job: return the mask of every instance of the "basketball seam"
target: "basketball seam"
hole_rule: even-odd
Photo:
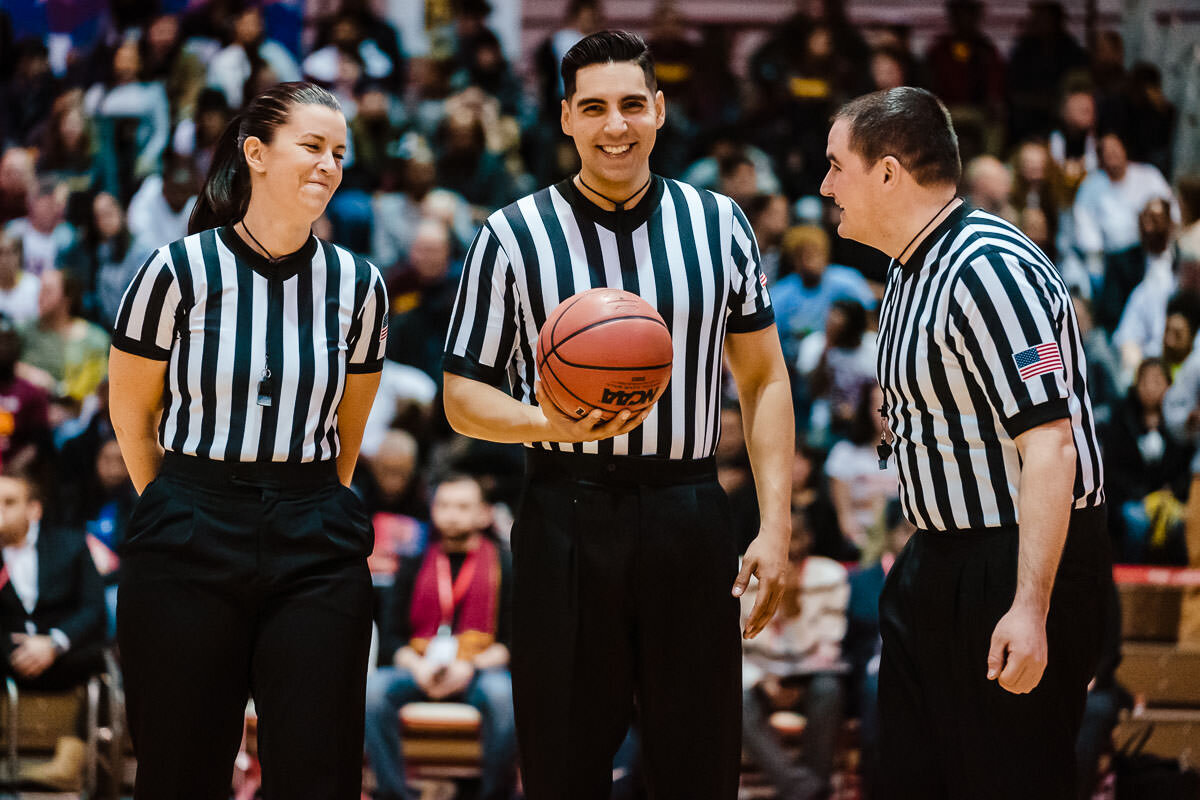
[[[605,324],[630,319],[644,319],[662,325],[670,337],[670,329],[659,319],[644,315],[622,315],[624,316],[606,318],[590,324],[574,332],[559,342],[554,342],[553,338],[557,325],[561,318],[557,319],[550,332],[552,345],[550,350],[544,353],[539,368],[551,354],[558,355],[557,350],[578,335]],[[635,366],[631,367],[593,367],[599,369],[643,369],[660,368],[667,365],[659,365],[652,367]],[[560,360],[571,366],[591,366],[575,364],[566,360],[559,355]]]

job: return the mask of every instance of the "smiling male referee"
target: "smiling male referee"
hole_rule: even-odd
[[[613,759],[636,709],[650,794],[661,800],[734,800],[740,759],[740,653],[738,601],[752,573],[760,579],[760,594],[744,633],[752,637],[767,624],[781,595],[787,560],[793,427],[789,385],[753,232],[731,199],[650,174],[648,158],[666,113],[647,45],[635,34],[609,31],[583,38],[563,58],[562,126],[580,152],[581,170],[575,177],[526,197],[490,216],[467,256],[445,351],[445,409],[456,431],[481,439],[528,444],[527,485],[512,535],[514,562],[513,684],[525,792],[529,800],[607,800]],[[592,287],[614,287],[637,293],[657,309],[671,330],[674,352],[671,382],[651,411],[601,424],[598,412],[579,422],[535,400],[534,348],[539,327],[561,300]],[[713,456],[718,439],[723,357],[727,357],[739,394],[763,523],[738,572],[736,535],[727,498],[717,481]]]
[[[882,458],[894,449],[905,515],[919,528],[889,574],[880,603],[883,646],[879,680],[883,797],[928,800],[1074,798],[1074,743],[1099,650],[1103,606],[1111,576],[1103,499],[1103,473],[1086,385],[1083,347],[1068,291],[1050,260],[1017,228],[956,198],[960,164],[956,137],[944,106],[927,91],[905,87],[865,95],[836,113],[827,146],[830,169],[821,190],[843,209],[838,234],[878,248],[892,257],[880,314],[878,368],[891,447],[880,444]]]

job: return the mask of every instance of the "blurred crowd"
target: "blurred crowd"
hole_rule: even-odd
[[[1127,60],[1119,33],[1100,29],[1084,44],[1071,34],[1059,3],[1034,1],[1007,55],[988,36],[983,2],[947,2],[945,30],[918,54],[909,25],[856,29],[840,1],[801,3],[738,65],[729,26],[689,24],[684,4],[660,2],[647,35],[669,111],[650,162],[655,172],[729,195],[744,209],[757,237],[793,382],[798,436],[793,473],[796,584],[777,625],[747,648],[748,746],[790,798],[828,786],[836,727],[810,726],[804,767],[785,762],[769,741],[752,736],[765,707],[787,706],[797,675],[836,674],[839,679],[805,686],[814,720],[867,711],[877,631],[872,602],[904,534],[893,467],[880,471],[874,448],[880,433],[874,330],[888,258],[835,235],[838,209],[819,196],[829,115],[843,102],[869,90],[921,85],[941,96],[953,115],[963,157],[962,196],[1016,224],[1054,260],[1073,292],[1088,360],[1090,398],[1106,452],[1108,507],[1118,560],[1185,565],[1184,506],[1193,475],[1200,471],[1200,348],[1200,165],[1179,121],[1200,112],[1196,93],[1167,92],[1161,65]],[[49,28],[38,3],[0,9],[0,463],[38,478],[47,520],[83,531],[113,602],[120,544],[135,498],[106,412],[108,334],[123,290],[154,248],[181,237],[220,132],[247,99],[274,82],[309,78],[330,88],[342,102],[349,128],[344,180],[315,233],[369,257],[386,277],[392,305],[388,357],[354,483],[375,520],[376,547],[370,563],[380,590],[381,664],[399,664],[407,621],[391,619],[389,587],[438,535],[433,489],[447,473],[472,476],[487,507],[472,519],[503,547],[520,489],[521,449],[467,440],[451,432],[439,407],[442,344],[467,246],[489,212],[578,169],[574,146],[559,130],[559,59],[576,41],[606,26],[601,0],[568,0],[560,24],[530,56],[528,75],[507,60],[486,0],[447,2],[418,57],[406,50],[403,21],[385,16],[368,0],[322,3],[320,14],[306,14],[300,3],[131,1],[71,5],[72,19]],[[745,542],[757,532],[757,505],[735,397],[728,396],[717,460]]]

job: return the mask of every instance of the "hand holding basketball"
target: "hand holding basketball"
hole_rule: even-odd
[[[546,420],[550,430],[544,441],[564,442],[568,443],[597,441],[627,433],[641,425],[652,409],[647,408],[635,414],[625,410],[605,422],[600,409],[595,409],[589,414],[581,419],[569,416],[563,412],[553,403],[544,397],[540,381],[534,388],[540,409]]]

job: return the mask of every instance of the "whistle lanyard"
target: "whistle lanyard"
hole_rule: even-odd
[[[457,578],[452,581],[451,576],[450,560],[444,552],[439,551],[436,555],[436,565],[439,601],[441,612],[441,625],[452,626],[456,608],[460,604],[473,580],[477,568],[479,547],[467,555],[459,571]]]

